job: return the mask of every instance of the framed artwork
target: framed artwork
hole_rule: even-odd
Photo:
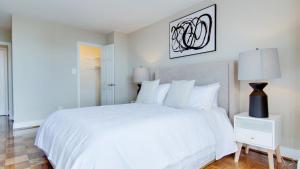
[[[169,23],[169,58],[172,59],[187,56],[204,53],[216,51],[216,4],[210,6],[178,19],[173,21]]]

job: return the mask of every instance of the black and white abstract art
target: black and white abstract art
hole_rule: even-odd
[[[169,23],[169,55],[170,59],[186,56],[216,51],[216,4],[213,5],[184,17],[178,19]]]

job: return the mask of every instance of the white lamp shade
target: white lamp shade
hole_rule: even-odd
[[[279,63],[278,50],[275,48],[266,48],[264,49],[259,49],[251,51],[244,52],[239,55],[238,75],[238,79],[241,80],[265,80],[277,78],[281,77],[280,67]]]
[[[150,80],[150,74],[149,69],[141,66],[139,67],[138,67],[134,69],[133,80],[136,83],[142,83],[144,81]]]

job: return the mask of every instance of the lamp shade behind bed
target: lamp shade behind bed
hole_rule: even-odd
[[[133,77],[134,84],[135,82],[138,86],[138,90],[137,93],[139,93],[141,87],[141,83],[144,81],[146,81],[150,80],[150,73],[148,68],[142,66],[138,66],[140,67],[136,67],[134,70]]]

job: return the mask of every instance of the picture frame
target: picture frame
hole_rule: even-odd
[[[169,23],[169,58],[172,59],[188,56],[212,52],[216,51],[217,46],[216,43],[216,23],[217,19],[216,16],[217,12],[217,8],[216,3],[212,5],[177,19]]]

